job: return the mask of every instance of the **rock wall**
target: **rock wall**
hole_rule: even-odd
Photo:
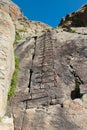
[[[13,20],[18,20],[16,19],[22,15],[22,13],[19,7],[12,2],[13,1],[5,0],[0,0],[0,7],[1,9],[9,14]]]
[[[12,21],[10,16],[8,15],[10,14],[8,14],[2,10],[0,10],[0,117],[3,117],[6,111],[7,105],[7,98],[8,92],[10,85],[11,80],[14,69],[14,55],[13,44],[15,37],[15,29]]]
[[[0,130],[16,130],[31,130],[29,129],[36,130],[87,130],[87,70],[87,28],[71,28],[75,29],[74,33],[70,32],[66,32],[66,30],[57,28],[53,29],[47,25],[40,22],[30,21],[21,14],[21,10],[13,3],[9,0],[0,0],[0,120],[1,118],[0,125]],[[7,102],[7,97],[13,72],[14,72],[14,53],[13,44],[15,37],[15,32],[20,35],[21,38],[15,46],[15,49],[18,56],[20,62],[19,69],[16,92],[10,100],[7,113],[6,114]],[[86,17],[87,13],[87,5],[83,6],[79,11],[67,16],[66,18],[62,20],[61,25],[64,27],[72,27],[86,26],[87,21]],[[4,116],[5,114],[11,116],[12,113],[15,120],[11,117]],[[16,32],[15,30],[14,23],[16,26]],[[78,92],[76,88],[79,88]],[[81,23],[79,25],[78,21]]]
[[[10,103],[9,108],[12,108],[12,112],[14,116],[14,122],[15,130],[20,130],[18,129],[27,130],[31,130],[29,129],[36,130],[86,130],[87,128],[87,107],[86,103],[87,97],[87,59],[87,55],[86,51],[87,47],[87,35],[81,34],[81,29],[78,29],[76,33],[72,33],[64,31],[62,30],[64,29],[55,29],[53,30],[49,29],[36,36],[31,37],[29,37],[24,41],[17,45],[15,49],[20,61],[18,78],[17,81],[17,87],[16,92],[12,98]],[[79,84],[80,93],[78,95],[78,93],[75,89],[78,85]],[[84,28],[84,32],[86,32],[86,28]]]
[[[63,17],[59,25],[59,26],[66,27],[87,27],[87,5],[84,5],[84,6],[80,8],[81,9],[76,12],[74,12],[71,14],[66,15],[66,16],[64,19]]]

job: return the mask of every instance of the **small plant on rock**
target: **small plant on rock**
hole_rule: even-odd
[[[15,38],[14,45],[18,42],[17,41],[21,40],[21,35],[20,37],[19,33],[16,32]]]
[[[16,84],[18,72],[19,65],[19,61],[17,57],[16,52],[14,52],[15,60],[15,70],[12,77],[10,89],[8,93],[8,101],[10,98],[14,93],[16,88]]]
[[[70,30],[71,33],[76,33],[76,30]]]

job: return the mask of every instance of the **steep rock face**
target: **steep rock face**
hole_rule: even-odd
[[[36,21],[38,22],[34,21],[31,21],[26,18],[27,17],[21,16],[23,17],[19,17],[18,20],[17,19],[15,23],[16,27],[16,32],[20,35],[22,40],[24,39],[24,41],[27,37],[31,36],[30,37],[37,35],[42,31],[46,29],[50,29],[51,27],[43,23]]]
[[[16,35],[17,33],[20,37],[20,40],[26,39],[28,36],[37,35],[37,33],[38,33],[45,29],[50,28],[51,28],[51,27],[43,23],[34,21],[30,21],[25,17],[24,17],[20,8],[10,0],[0,0],[0,9],[1,9],[10,15],[14,23],[16,30]]]
[[[7,95],[11,80],[12,74],[14,70],[14,65],[13,48],[12,44],[14,40],[15,35],[15,31],[13,23],[11,19],[12,18],[16,27],[16,34],[21,36],[21,40],[15,42],[18,44],[14,46],[20,62],[19,68],[19,72],[17,82],[17,86],[16,91],[12,98],[11,98],[9,103],[7,115],[11,116],[12,113],[14,120],[14,127],[13,126],[13,122],[12,118],[4,117],[0,123],[0,130],[12,130],[15,128],[15,130],[87,130],[87,70],[87,51],[86,53],[87,47],[87,28],[75,28],[75,33],[70,33],[58,28],[53,30],[49,26],[39,22],[29,21],[22,15],[20,9],[14,4],[9,0],[0,0],[1,9],[0,14],[0,42],[1,40],[0,47],[0,87],[0,117],[4,116],[6,109],[7,99]],[[76,17],[72,24],[72,26],[75,22],[76,27],[78,22],[77,17]],[[85,12],[87,6],[84,6],[83,10],[79,11],[80,13]],[[69,26],[65,20],[66,26],[72,27],[70,23]],[[85,18],[84,20],[84,26],[86,26]],[[83,26],[82,22],[80,26]],[[81,17],[83,16],[81,13]]]
[[[9,15],[6,13],[4,11],[0,10],[0,117],[3,117],[6,111],[7,103],[7,98],[8,92],[10,85],[11,80],[14,69],[14,57],[13,48],[13,44],[15,37],[15,29],[12,21]]]
[[[9,14],[13,20],[15,20],[22,15],[21,11],[18,7],[18,6],[14,4],[11,0],[0,0],[0,7],[1,9]]]
[[[81,9],[76,12],[72,12],[74,13],[68,15],[64,18],[62,19],[59,25],[59,26],[66,27],[70,26],[71,27],[87,27],[87,5],[84,5],[84,6],[80,8]]]
[[[14,128],[13,121],[11,117],[6,117],[4,116],[6,112],[7,106],[8,91],[9,91],[11,81],[13,72],[14,72],[15,63],[14,62],[14,52],[13,45],[15,38],[15,34],[19,34],[21,40],[26,39],[26,37],[33,35],[36,35],[36,29],[38,33],[39,32],[45,28],[49,27],[48,26],[42,23],[36,22],[30,22],[23,16],[21,11],[20,8],[11,1],[9,0],[0,0],[0,130],[13,130]],[[16,25],[16,29],[15,27]]]
[[[63,29],[59,29],[51,30],[48,29],[43,32],[37,36],[30,37],[25,41],[19,44],[15,48],[19,58],[20,64],[19,69],[19,73],[17,83],[17,87],[15,95],[12,98],[10,103],[10,109],[13,113],[14,119],[15,130],[20,130],[18,129],[27,130],[63,130],[86,130],[87,128],[87,107],[86,103],[87,95],[87,58],[86,54],[87,44],[87,35],[75,33],[71,33],[63,31]],[[75,89],[79,87],[79,92]],[[85,33],[86,32],[86,28],[84,28]]]

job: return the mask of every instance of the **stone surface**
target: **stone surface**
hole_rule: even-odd
[[[14,130],[13,118],[4,117],[2,120],[1,122],[0,120],[0,130]]]
[[[29,37],[40,35],[38,34],[40,33],[46,29],[50,29],[51,27],[46,24],[42,23],[38,21],[37,22],[35,21],[31,21],[26,18],[27,17],[21,16],[23,17],[19,17],[18,20],[15,21],[16,29],[17,33],[20,35],[22,40],[24,39],[24,40],[28,38]]]
[[[3,11],[8,13],[11,17],[13,20],[17,20],[19,16],[20,17],[22,14],[22,13],[19,7],[10,0],[0,0],[0,7]]]
[[[87,27],[87,4],[85,5],[84,6],[80,8],[81,9],[77,11],[72,13],[73,14],[69,14],[65,16],[67,17],[64,18],[63,17],[59,25],[63,27]]]
[[[15,29],[12,21],[10,16],[6,13],[4,11],[0,10],[0,117],[4,116],[4,115],[6,111],[7,105],[7,98],[8,92],[10,85],[11,80],[14,69],[14,59],[13,44],[15,37]]]
[[[23,130],[35,130],[33,129],[38,130],[68,130],[73,129],[71,130],[76,130],[76,128],[73,123],[66,119],[64,112],[60,106],[59,105],[55,105],[55,106],[44,107],[40,107],[32,109],[27,109],[25,113],[24,121]]]
[[[25,17],[21,14],[21,10],[13,3],[9,0],[0,0],[0,9],[1,7],[0,14],[0,98],[0,117],[3,117],[6,111],[7,97],[12,75],[14,70],[14,65],[13,46],[12,44],[15,38],[15,34],[21,37],[19,41],[16,41],[15,50],[18,56],[20,64],[19,65],[19,72],[17,82],[17,87],[15,93],[9,101],[8,110],[6,114],[10,117],[1,118],[0,126],[0,130],[61,130],[87,130],[87,70],[87,28],[85,27],[87,22],[86,16],[87,4],[83,7],[77,12],[70,15],[65,18],[61,24],[64,28],[58,29],[60,28],[53,29],[47,25],[40,22],[30,21]],[[12,20],[13,20],[16,28],[14,30],[14,26]],[[80,24],[77,23],[79,19]],[[14,119],[10,118],[12,115]],[[12,125],[14,121],[14,126]],[[68,27],[68,30],[65,28]]]
[[[20,63],[18,79],[17,85],[17,89],[15,94],[12,98],[10,104],[10,108],[12,108],[12,112],[14,116],[14,121],[15,129],[17,130],[21,129],[25,130],[39,130],[37,129],[46,130],[50,129],[55,130],[71,130],[84,130],[87,126],[87,109],[86,104],[82,99],[82,95],[85,100],[85,96],[87,87],[87,71],[85,71],[87,68],[86,56],[87,40],[87,35],[85,35],[81,33],[71,33],[64,31],[61,29],[49,30],[49,29],[36,36],[30,37],[25,40],[27,41],[21,42],[21,43],[17,45],[15,49],[19,58]],[[80,82],[79,86],[81,91],[79,96],[77,92],[74,87],[77,87],[77,82],[79,83]],[[38,107],[40,107],[40,110],[38,110]],[[56,110],[58,112],[55,112],[55,108]],[[83,29],[86,31],[86,28]],[[44,110],[47,108],[47,111]],[[51,111],[51,113],[48,112]]]
[[[82,99],[84,103],[87,103],[87,94],[85,94]]]
[[[76,99],[72,101],[66,101],[64,104],[65,109],[66,113],[67,115],[68,113],[69,118],[73,121],[71,122],[75,122],[75,124],[80,128],[78,129],[85,130],[83,129],[87,128],[87,107],[85,107],[84,101],[83,103],[81,99]]]

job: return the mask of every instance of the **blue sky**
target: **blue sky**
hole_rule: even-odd
[[[41,21],[51,26],[56,27],[59,23],[62,17],[66,16],[66,14],[68,14],[79,9],[83,4],[87,4],[87,0],[13,0],[13,2],[17,4],[22,10],[25,16],[30,20]]]

